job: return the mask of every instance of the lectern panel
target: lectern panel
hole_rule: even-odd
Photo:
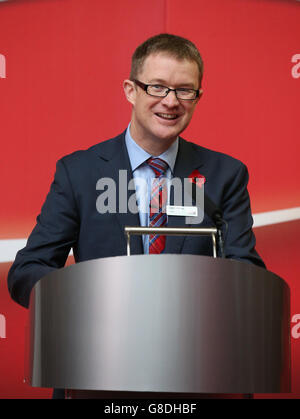
[[[110,391],[213,393],[265,393],[290,391],[289,300],[289,289],[285,282],[274,274],[253,265],[233,260],[187,255],[137,255],[94,260],[77,264],[51,273],[37,283],[32,293],[30,306],[31,318],[31,352],[29,381],[33,386]]]

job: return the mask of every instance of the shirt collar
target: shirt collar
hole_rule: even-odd
[[[149,158],[152,156],[142,148],[135,142],[130,133],[130,122],[125,135],[125,141],[128,152],[132,170],[133,172]],[[156,156],[167,162],[171,170],[172,174],[173,174],[176,159],[178,150],[179,139],[177,138],[167,150],[159,156]]]

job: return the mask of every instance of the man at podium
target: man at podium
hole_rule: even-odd
[[[190,123],[195,109],[203,93],[202,85],[203,69],[202,59],[195,45],[187,39],[169,34],[160,34],[147,40],[137,48],[133,55],[130,77],[124,81],[124,92],[132,108],[132,119],[125,131],[117,137],[99,143],[85,151],[77,151],[58,160],[54,180],[25,248],[19,251],[8,275],[8,285],[12,298],[24,307],[28,307],[30,293],[35,283],[51,271],[63,267],[72,248],[76,262],[127,254],[124,226],[186,226],[187,208],[173,205],[165,179],[179,178],[184,185],[184,179],[194,178],[201,179],[207,197],[216,207],[221,209],[223,220],[224,256],[265,267],[255,248],[255,239],[252,229],[253,224],[247,187],[248,173],[245,165],[233,157],[205,148],[183,139],[180,135]],[[212,255],[212,246],[210,237],[166,237],[162,235],[134,236],[131,242],[131,254],[158,253]],[[112,197],[112,206],[106,212],[102,211],[107,191],[103,186],[103,179],[115,186],[116,196]],[[119,196],[126,190],[128,202],[137,191],[137,212],[125,208]],[[198,227],[207,227],[214,223],[207,212]],[[138,179],[149,188],[126,189],[130,181],[138,186]]]

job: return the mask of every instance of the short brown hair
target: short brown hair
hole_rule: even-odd
[[[190,61],[194,61],[198,64],[199,72],[200,88],[203,75],[203,61],[197,47],[192,42],[185,38],[167,33],[163,33],[158,35],[157,35],[150,38],[137,47],[132,57],[130,79],[132,80],[136,79],[143,66],[145,59],[151,54],[155,54],[160,52],[164,52],[180,60],[186,59]]]

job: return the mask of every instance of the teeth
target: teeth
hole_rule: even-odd
[[[177,115],[171,114],[158,113],[157,115],[166,119],[173,119],[177,118]]]

